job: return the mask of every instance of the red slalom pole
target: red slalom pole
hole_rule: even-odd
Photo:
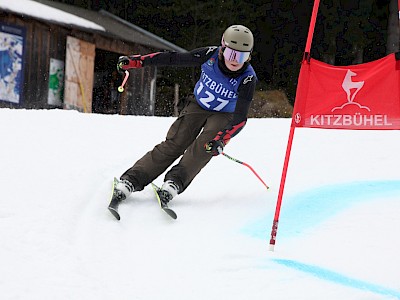
[[[312,14],[310,22],[308,34],[306,44],[305,51],[306,53],[310,53],[313,36],[315,27],[316,20],[320,2],[320,0],[315,0],[314,2]]]
[[[221,152],[219,153],[231,160],[238,163],[243,165],[250,169],[253,173],[262,183],[268,190],[269,188],[269,187],[262,179],[252,167],[248,164],[232,157],[223,152]]]
[[[274,251],[275,244],[278,227],[279,218],[281,207],[284,189],[291,151],[295,130],[295,125],[293,121],[296,116],[292,116],[292,122],[288,140],[285,158],[281,179],[277,202],[272,226],[269,250]],[[305,54],[303,59],[306,59],[310,53],[311,47],[319,6],[320,0],[315,0],[314,2],[309,28],[305,49]]]
[[[274,249],[278,227],[279,218],[282,201],[285,184],[288,167],[290,156],[293,140],[295,129],[295,128],[292,124],[290,131],[288,140],[283,169],[278,196],[273,223],[271,233],[270,244],[269,249],[270,251],[274,251]]]

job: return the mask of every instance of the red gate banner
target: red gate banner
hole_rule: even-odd
[[[303,60],[299,76],[296,99],[292,122],[292,126],[299,127],[342,129],[400,129],[400,90],[399,63],[396,59],[395,54],[392,53],[381,59],[363,64],[346,66],[333,66],[311,58]]]
[[[334,66],[309,58],[311,46],[320,0],[314,0],[313,8],[303,60],[298,80],[297,92],[283,168],[271,233],[270,250],[274,251],[280,213],[293,140],[296,127],[326,128],[341,129],[400,129],[400,65],[399,54],[390,54],[383,58],[372,62],[357,65],[343,66]],[[400,0],[398,4],[400,9]]]

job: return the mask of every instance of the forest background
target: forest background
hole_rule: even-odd
[[[261,109],[266,102],[280,102],[281,107],[272,112],[272,116],[288,117],[291,113],[290,109],[294,102],[298,75],[303,54],[314,0],[246,1],[227,0],[223,1],[163,0],[54,0],[96,11],[102,9],[106,10],[185,49],[190,50],[201,46],[219,45],[223,31],[232,24],[243,24],[251,29],[255,38],[255,44],[252,56],[252,64],[259,78],[257,97],[253,113]],[[333,65],[350,65],[376,60],[390,53],[398,51],[399,37],[399,25],[397,0],[321,0],[314,35],[311,53],[311,57]],[[182,93],[190,93],[198,76],[198,68],[160,68],[160,79],[157,84],[167,88],[173,88],[173,83],[179,83]]]

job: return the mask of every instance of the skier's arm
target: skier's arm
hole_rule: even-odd
[[[218,139],[222,139],[225,145],[228,143],[230,139],[239,133],[245,125],[247,121],[247,117],[248,113],[255,90],[256,85],[256,81],[254,77],[250,80],[247,78],[248,81],[246,83],[246,77],[239,87],[238,92],[238,98],[233,116],[232,122],[221,131],[220,131],[216,137]]]
[[[234,117],[230,126],[225,130],[230,130],[231,127],[237,127],[238,125],[246,122],[248,113],[254,94],[256,86],[256,81],[253,76],[253,79],[247,83],[243,83],[239,88],[238,100],[235,109],[234,113]],[[235,131],[237,132],[232,132],[231,137],[232,137],[240,131]],[[244,126],[243,125],[240,129]]]
[[[179,53],[171,51],[151,53],[152,54],[143,55],[121,56],[118,61],[118,68],[124,70],[135,68],[139,68],[147,66],[199,66],[205,62],[217,51],[218,51],[218,47],[205,47],[201,48],[198,48],[186,53]]]
[[[206,47],[198,48],[186,53],[180,53],[168,51],[169,52],[160,52],[156,55],[150,57],[146,55],[143,60],[143,66],[200,66],[205,62],[217,51],[218,47]]]
[[[213,140],[205,144],[206,151],[213,155],[218,155],[220,151],[222,151],[224,146],[230,141],[230,139],[239,133],[245,125],[247,121],[247,117],[248,113],[255,90],[256,84],[256,80],[254,76],[252,76],[250,81],[250,77],[246,77],[241,84],[238,89],[238,98],[233,116],[233,120],[221,131],[220,130]]]

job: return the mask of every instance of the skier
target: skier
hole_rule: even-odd
[[[187,97],[185,104],[177,119],[170,128],[164,141],[157,145],[140,159],[121,176],[115,188],[114,194],[120,202],[125,199],[134,191],[140,191],[166,170],[178,158],[182,156],[178,164],[174,166],[166,173],[163,185],[157,192],[162,206],[167,206],[168,202],[187,188],[194,178],[213,156],[219,155],[231,138],[238,134],[245,125],[247,120],[247,115],[253,96],[257,80],[255,72],[250,64],[254,41],[252,32],[246,27],[241,25],[234,25],[227,28],[223,34],[220,46],[202,47],[187,53],[161,52],[144,55],[120,56],[117,67],[119,71],[150,66],[201,66],[201,75],[194,88],[193,94]]]

